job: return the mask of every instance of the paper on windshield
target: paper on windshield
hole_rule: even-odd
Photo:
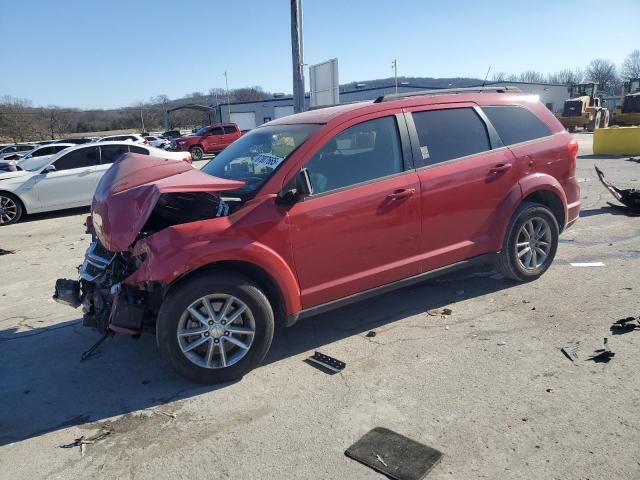
[[[253,158],[253,162],[270,168],[275,169],[285,158],[268,153],[262,153]]]

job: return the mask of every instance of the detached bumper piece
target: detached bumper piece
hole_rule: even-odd
[[[57,279],[56,281],[53,299],[57,302],[75,308],[79,307],[81,305],[80,290],[80,285],[78,281],[67,279]]]
[[[622,203],[625,207],[607,202],[611,207],[623,210],[628,214],[632,216],[636,216],[640,215],[640,190],[634,189],[620,189],[614,186],[607,181],[602,171],[597,167],[595,167],[596,172],[600,181],[620,203]]]

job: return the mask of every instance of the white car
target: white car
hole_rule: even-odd
[[[128,142],[103,142],[73,146],[61,151],[48,159],[46,163],[35,168],[0,173],[0,227],[17,222],[25,214],[65,209],[90,205],[99,180],[111,165],[115,161],[123,154],[129,152],[158,157],[174,161],[184,161],[191,162],[189,152],[169,152],[145,145],[139,145]]]
[[[121,135],[106,136],[96,141],[100,143],[107,141],[127,142],[131,142],[141,144],[149,144],[149,142],[142,136],[138,134],[125,134]]]
[[[158,148],[164,149],[170,146],[170,141],[164,138],[157,136],[153,136],[149,135],[144,137],[148,142],[151,146]]]
[[[10,145],[0,148],[0,160],[1,160],[8,156],[15,154],[15,153],[24,154],[35,149],[38,145],[28,144],[17,144],[13,145]]]
[[[0,174],[4,171],[13,171],[17,169],[30,170],[36,169],[48,162],[49,158],[53,155],[65,149],[76,146],[74,144],[68,143],[58,143],[54,144],[49,144],[40,146],[28,152],[16,152],[6,155],[0,162]]]

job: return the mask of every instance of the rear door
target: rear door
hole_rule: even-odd
[[[310,175],[314,191],[312,195],[293,205],[289,211],[289,218],[295,265],[301,290],[303,307],[307,308],[418,274],[421,227],[419,185],[417,175],[411,163],[411,153],[403,115],[381,117],[377,114],[354,120],[334,130],[321,147],[313,154],[305,165]]]
[[[223,127],[224,133],[222,142],[225,147],[233,143],[236,139],[240,137],[239,132],[236,127],[227,125]]]
[[[44,172],[39,175],[36,188],[41,209],[68,208],[90,204],[96,187],[96,178],[100,175],[97,171],[100,159],[99,147],[96,145],[71,151],[57,159],[54,163],[56,171]]]
[[[481,110],[473,104],[460,103],[410,109],[407,119],[418,159],[421,163],[418,170],[421,189],[422,219],[422,271],[428,271],[482,254],[498,250],[501,240],[496,238],[494,225],[502,205],[517,180],[513,165],[513,155],[503,145]]]

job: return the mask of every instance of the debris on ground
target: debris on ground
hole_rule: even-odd
[[[631,215],[640,215],[640,190],[634,189],[620,189],[614,186],[607,181],[604,176],[604,174],[596,165],[595,169],[601,182],[612,194],[623,206],[618,205],[607,202],[612,207],[622,210]]]
[[[630,316],[622,319],[618,320],[611,325],[610,330],[613,335],[619,335],[631,332],[636,330],[636,329],[640,330],[640,317],[638,317],[638,324],[632,323],[636,321],[635,317]]]
[[[371,338],[375,337],[378,334],[374,331],[369,331],[366,335],[366,337]]]
[[[504,341],[500,340],[496,342],[496,345],[499,346],[506,346],[507,343]]]
[[[449,308],[444,308],[442,309],[431,309],[426,311],[427,315],[432,316],[447,316],[452,314],[454,312]]]
[[[104,439],[113,433],[111,430],[102,428],[97,434],[87,438],[86,439],[84,435],[76,439],[72,442],[68,444],[62,445],[61,444],[60,448],[72,448],[78,446],[80,447],[81,457],[84,457],[86,448],[86,445],[91,445],[96,443]]]
[[[523,298],[522,303],[527,304],[531,302],[528,300],[524,299]]]
[[[577,352],[579,347],[580,341],[568,341],[564,346],[560,348],[561,352],[571,361],[574,362],[578,357]]]
[[[442,458],[442,452],[382,427],[376,427],[367,433],[345,451],[345,455],[383,474],[392,479],[401,480],[418,480],[424,478]]]
[[[607,337],[604,337],[603,348],[601,349],[595,350],[594,354],[586,360],[592,361],[596,363],[607,363],[616,355],[609,349],[608,341]]]
[[[173,413],[167,412],[156,408],[151,410],[152,412],[153,413],[163,415],[174,419],[177,418],[177,415]]]
[[[13,250],[7,250],[0,248],[0,256],[10,254],[15,254],[15,251]]]
[[[606,265],[602,262],[573,262],[569,264],[574,267],[601,267]]]
[[[329,356],[321,353],[317,351],[315,351],[314,355],[305,359],[305,362],[317,368],[326,373],[333,374],[341,372],[346,367],[346,363]]]
[[[107,332],[103,334],[103,335],[98,341],[94,343],[94,345],[84,352],[82,353],[81,357],[80,362],[84,362],[87,360],[91,357],[97,354],[96,352],[100,345],[107,339],[110,334],[111,333]]]

